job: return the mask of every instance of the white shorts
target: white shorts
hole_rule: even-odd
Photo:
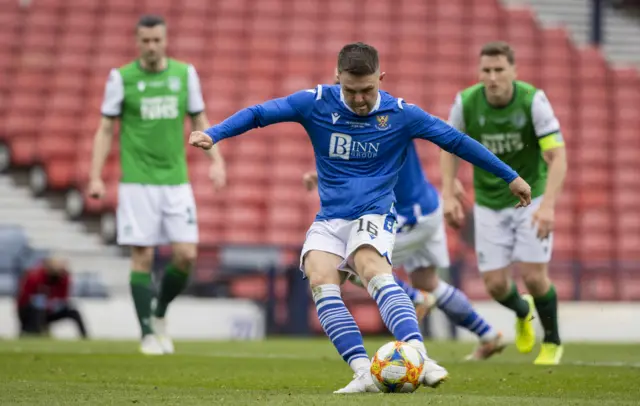
[[[418,222],[409,231],[397,232],[395,246],[393,252],[394,266],[403,266],[406,272],[410,273],[419,268],[434,266],[437,268],[447,268],[450,264],[444,220],[442,210],[442,205],[436,211],[428,215],[418,218]]]
[[[373,247],[391,263],[395,238],[396,218],[391,214],[386,215],[368,214],[356,220],[349,220],[335,219],[324,221],[317,221],[313,223],[307,232],[300,259],[300,268],[304,273],[304,258],[308,252],[314,250],[328,252],[340,256],[343,260],[339,267],[340,271],[354,274],[353,254],[361,246],[368,245]]]
[[[196,207],[191,185],[187,184],[171,186],[135,184],[126,184],[120,183],[119,188],[117,215],[117,240],[119,245],[132,246],[154,246],[172,243],[198,243],[198,232]]]
[[[504,268],[515,262],[540,263],[549,263],[552,254],[553,234],[544,240],[537,239],[537,230],[532,224],[532,217],[540,205],[542,197],[534,198],[530,205],[524,208],[508,208],[500,210],[495,210],[475,205],[474,210],[475,245],[477,259],[480,272],[485,272]]]

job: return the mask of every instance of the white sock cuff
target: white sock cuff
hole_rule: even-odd
[[[350,368],[351,367],[354,372],[357,372],[364,369],[369,369],[371,365],[371,361],[367,358],[361,357],[353,360],[349,363]]]
[[[378,290],[382,288],[391,284],[396,284],[393,274],[381,274],[377,275],[370,280],[368,284],[367,289],[370,295],[374,297]]]
[[[314,302],[316,302],[321,299],[327,297],[336,297],[340,298],[341,296],[340,286],[335,284],[323,284],[325,285],[320,285],[312,288],[312,294]]]
[[[436,299],[437,300],[444,296],[444,295],[448,293],[449,289],[451,286],[446,282],[440,279],[438,284],[436,288],[432,293],[433,295]]]

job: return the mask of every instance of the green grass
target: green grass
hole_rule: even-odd
[[[438,389],[421,388],[413,394],[385,394],[333,395],[332,391],[347,384],[352,376],[327,339],[273,339],[261,342],[176,342],[177,353],[171,356],[147,357],[137,354],[137,344],[132,342],[110,341],[62,341],[29,339],[17,341],[0,341],[0,405],[214,405],[354,405],[358,404],[449,405],[503,405],[514,406],[537,405],[552,406],[589,405],[610,406],[637,405],[640,401],[640,345],[613,345],[571,344],[566,346],[564,364],[556,367],[541,367],[530,364],[536,354],[520,355],[512,347],[491,361],[479,363],[464,363],[459,360],[472,349],[472,344],[436,342],[428,345],[430,355],[449,369],[450,379]],[[371,355],[386,339],[369,339],[365,341]]]

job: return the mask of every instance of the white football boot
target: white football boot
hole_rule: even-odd
[[[425,386],[436,388],[448,378],[448,371],[433,360],[427,357],[424,362],[422,375],[421,378],[421,383]]]
[[[410,345],[420,352],[424,359],[423,369],[420,382],[425,386],[436,388],[448,378],[448,371],[428,356],[424,343],[413,339],[409,344]]]
[[[139,350],[142,354],[149,355],[163,355],[164,351],[159,341],[155,335],[151,334],[147,334],[142,338]]]
[[[333,392],[334,394],[338,394],[361,393],[370,392],[375,393],[380,391],[373,381],[369,368],[359,370],[355,373],[352,381],[348,385],[343,388]]]
[[[164,354],[173,354],[175,350],[173,343],[171,339],[167,333],[166,322],[164,318],[153,317],[153,327],[158,341],[163,350]]]

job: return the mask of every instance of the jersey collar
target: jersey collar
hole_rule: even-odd
[[[373,108],[370,112],[369,115],[374,113],[379,109],[381,101],[381,95],[379,91],[378,93],[377,100]],[[356,114],[346,103],[342,89],[340,89],[340,99],[343,105],[351,112],[355,114]]]

